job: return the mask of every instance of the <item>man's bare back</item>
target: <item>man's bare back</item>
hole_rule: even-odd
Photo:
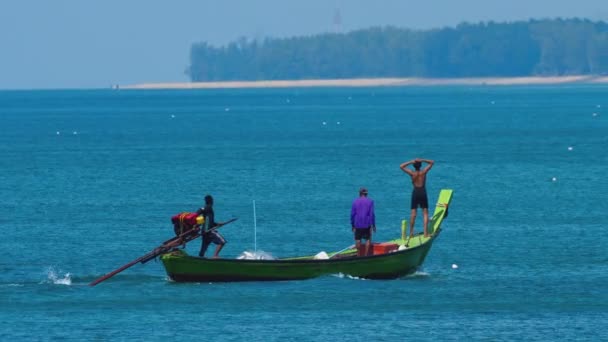
[[[418,188],[422,188],[425,187],[426,177],[426,172],[420,171],[414,171],[410,174],[414,187]]]

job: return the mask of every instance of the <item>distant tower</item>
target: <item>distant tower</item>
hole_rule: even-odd
[[[339,8],[337,8],[334,10],[333,21],[333,33],[342,33],[342,19],[341,14]]]

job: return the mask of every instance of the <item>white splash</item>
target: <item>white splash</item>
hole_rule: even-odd
[[[70,273],[66,273],[61,278],[55,270],[55,269],[51,267],[50,267],[46,270],[47,274],[47,281],[54,284],[61,285],[72,285],[71,275]]]
[[[238,259],[253,260],[274,260],[275,258],[269,253],[262,251],[244,251],[236,258]]]
[[[367,279],[354,276],[348,275],[349,274],[344,274],[340,272],[341,273],[333,274],[331,275],[340,278],[346,278],[356,280],[367,280]]]
[[[425,272],[421,270],[418,270],[413,273],[406,276],[404,277],[407,278],[413,278],[426,277],[430,277],[431,274],[427,272]]]

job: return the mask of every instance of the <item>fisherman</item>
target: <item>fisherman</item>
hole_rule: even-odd
[[[417,213],[417,208],[421,206],[423,213],[424,233],[424,237],[429,237],[428,232],[428,198],[426,190],[426,176],[429,170],[433,167],[434,161],[425,159],[416,158],[416,159],[405,162],[400,165],[401,170],[410,175],[412,181],[413,187],[411,198],[410,237],[412,237],[414,233],[414,226]],[[427,166],[421,171],[422,162],[427,163]],[[408,168],[409,165],[413,165],[414,171]]]
[[[213,258],[217,258],[221,250],[227,242],[220,233],[214,228],[218,226],[223,225],[223,223],[216,223],[214,219],[213,202],[213,197],[210,195],[206,195],[204,199],[205,203],[204,207],[198,209],[196,213],[204,217],[204,222],[201,227],[202,242],[199,254],[200,257],[204,257],[207,249],[210,244],[212,243],[217,244]]]
[[[350,218],[351,222],[352,231],[354,234],[355,244],[357,251],[357,256],[366,256],[369,254],[371,245],[372,235],[371,229],[376,233],[374,206],[374,202],[367,197],[368,193],[367,189],[362,187],[359,191],[359,197],[353,201]],[[365,253],[361,253],[361,239],[366,239],[365,246]]]

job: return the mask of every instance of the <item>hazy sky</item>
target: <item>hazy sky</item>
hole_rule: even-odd
[[[243,36],[250,38],[277,37],[315,34],[333,30],[335,10],[339,9],[342,31],[384,25],[421,29],[453,25],[463,22],[526,20],[532,18],[577,17],[608,21],[608,0],[346,0],[147,0],[0,0],[0,89],[47,88],[87,88],[108,87],[114,84],[187,81],[184,71],[189,62],[189,49],[193,42],[206,41],[216,45],[221,45]]]

